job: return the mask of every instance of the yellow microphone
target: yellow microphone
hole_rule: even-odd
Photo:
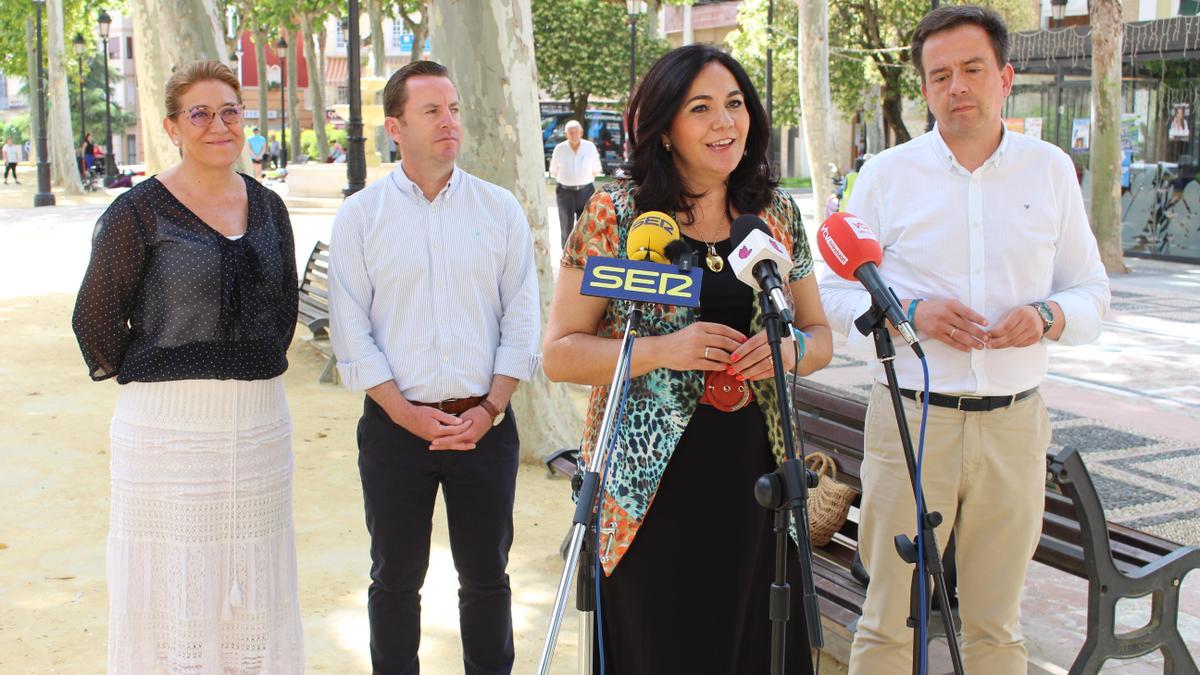
[[[667,248],[672,242],[681,239],[678,225],[669,215],[656,211],[649,211],[638,216],[632,224],[628,233],[626,250],[628,259],[648,261],[663,264],[671,264]]]

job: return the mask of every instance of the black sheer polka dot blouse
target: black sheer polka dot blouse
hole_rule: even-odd
[[[91,258],[74,309],[72,325],[93,380],[115,377],[119,383],[203,379],[260,380],[278,376],[287,369],[286,353],[296,326],[298,296],[294,241],[288,213],[280,197],[244,174],[249,208],[246,233],[238,239],[229,239],[206,224],[152,176],[115,200],[100,218],[94,231]]]

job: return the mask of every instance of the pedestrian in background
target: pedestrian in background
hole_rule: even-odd
[[[556,201],[560,223],[561,239],[564,247],[576,220],[595,191],[594,177],[602,174],[602,167],[597,149],[591,141],[583,139],[583,127],[577,120],[571,120],[565,125],[567,140],[560,142],[553,151],[549,172],[556,181]]]

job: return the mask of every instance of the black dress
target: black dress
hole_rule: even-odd
[[[756,403],[729,414],[699,404],[669,461],[658,490],[635,539],[610,577],[602,577],[598,624],[603,626],[604,673],[619,675],[672,675],[676,673],[751,675],[770,672],[771,628],[768,613],[768,596],[774,568],[775,540],[772,530],[773,514],[757,504],[752,490],[756,479],[776,468],[763,415]],[[700,320],[726,324],[749,336],[755,293],[736,278],[728,265],[717,274],[704,267],[705,244],[684,237],[698,254],[703,273]],[[812,673],[801,599],[796,547],[789,541],[788,563],[792,620],[788,623],[787,674]],[[717,251],[727,260],[733,245],[727,240],[716,244]],[[594,672],[600,673],[599,657]]]

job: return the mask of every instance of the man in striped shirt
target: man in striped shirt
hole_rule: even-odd
[[[519,381],[531,379],[539,367],[539,309],[530,226],[511,192],[466,173],[455,165],[461,131],[457,90],[442,65],[419,60],[395,72],[384,89],[385,127],[402,152],[402,163],[391,174],[349,198],[336,215],[330,249],[330,302],[331,332],[340,375],[348,388],[367,392],[358,430],[359,462],[373,562],[368,600],[374,672],[417,673],[420,632],[420,592],[428,565],[432,514],[439,485],[444,493],[451,549],[460,581],[459,602],[465,673],[509,673],[513,663],[511,596],[506,568],[513,533],[512,514],[518,457],[518,434],[508,402]]]

